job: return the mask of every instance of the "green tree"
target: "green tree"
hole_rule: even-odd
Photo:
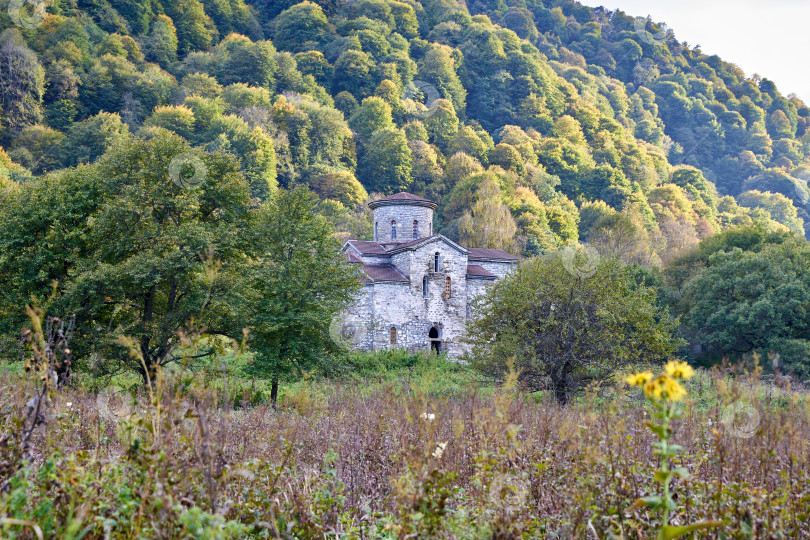
[[[498,143],[490,154],[490,163],[501,167],[505,170],[513,172],[522,177],[526,176],[526,170],[523,158],[516,148],[509,144],[505,143]]]
[[[181,57],[192,51],[205,50],[210,46],[218,34],[214,22],[205,12],[203,4],[198,0],[177,0],[166,4],[167,14],[171,19],[176,27],[176,32],[178,43],[178,52]]]
[[[423,121],[426,129],[432,142],[442,149],[446,149],[452,137],[457,133],[459,123],[454,109],[452,103],[444,99],[438,99],[430,105],[430,114]]]
[[[144,39],[144,53],[147,60],[157,63],[163,68],[168,69],[172,67],[177,60],[178,42],[177,30],[171,18],[165,15],[158,15],[156,19],[153,23],[148,37]]]
[[[472,206],[470,211],[465,211],[458,223],[459,239],[464,245],[473,247],[499,249],[510,251],[514,248],[515,234],[517,230],[517,225],[508,207],[502,203],[501,191],[495,182],[487,177],[481,184],[476,194],[477,200]]]
[[[73,124],[68,131],[62,146],[62,166],[74,166],[80,163],[86,163],[93,162],[114,145],[130,137],[129,128],[121,119],[118,114],[102,112],[83,121]]]
[[[295,60],[299,71],[304,75],[312,75],[316,82],[323,87],[328,87],[334,72],[333,68],[325,57],[321,52],[310,50],[311,51],[302,52],[295,54]]]
[[[208,99],[214,99],[220,96],[223,91],[223,86],[213,77],[204,73],[191,73],[183,77],[180,86],[187,96],[199,96]]]
[[[272,380],[271,399],[275,405],[280,378],[291,375],[301,376],[306,372],[323,366],[325,355],[337,347],[328,334],[331,320],[339,312],[348,306],[361,283],[357,268],[350,266],[339,252],[339,245],[327,220],[313,211],[318,200],[306,188],[298,187],[291,190],[281,190],[258,209],[250,236],[253,256],[240,289],[245,291],[245,321],[251,330],[251,346],[257,355],[250,371]]]
[[[307,173],[309,187],[323,199],[338,201],[346,207],[353,208],[368,199],[368,193],[350,171],[320,166]]]
[[[741,193],[736,198],[740,206],[751,208],[761,208],[767,211],[771,218],[775,221],[784,225],[794,233],[804,237],[804,223],[802,218],[798,217],[797,210],[792,201],[787,197],[779,193],[761,192],[756,190],[752,190]]]
[[[248,185],[238,173],[236,161],[228,156],[195,152],[178,136],[159,129],[150,140],[132,140],[117,146],[95,164],[66,171],[55,178],[41,178],[27,187],[27,202],[2,211],[0,274],[9,286],[4,288],[1,311],[18,316],[7,324],[19,323],[22,309],[32,295],[41,299],[49,296],[52,280],[58,280],[57,296],[49,306],[53,313],[77,315],[77,332],[71,344],[77,359],[104,358],[100,369],[108,373],[125,367],[153,380],[156,367],[174,362],[179,330],[192,320],[205,327],[221,321],[230,309],[220,303],[230,288],[221,277],[244,263],[243,232],[247,225]],[[116,335],[130,336],[143,359],[145,367],[117,343]],[[179,157],[185,163],[175,184],[170,177],[170,164]],[[199,176],[185,176],[196,170]]]
[[[450,140],[446,154],[451,155],[461,152],[477,160],[481,164],[486,166],[489,162],[489,154],[494,148],[494,143],[491,137],[484,132],[478,132],[470,126],[463,126]]]
[[[524,261],[514,273],[492,286],[478,302],[478,315],[468,326],[469,340],[473,346],[472,359],[475,366],[486,374],[501,377],[506,372],[509,358],[513,358],[525,384],[533,390],[549,388],[559,402],[566,403],[573,392],[590,382],[606,379],[633,362],[660,362],[673,355],[680,344],[674,334],[676,322],[655,305],[656,291],[637,285],[629,268],[613,259],[595,260],[588,251],[576,253],[563,251]]]
[[[218,136],[208,145],[211,149],[231,153],[241,161],[241,171],[248,182],[252,197],[264,200],[270,196],[277,188],[276,155],[272,139],[259,127],[252,128],[243,120],[235,116],[227,115],[215,119],[212,123],[209,133]]]
[[[272,89],[274,79],[278,66],[275,58],[276,50],[272,43],[268,41],[253,42],[249,38],[236,34],[231,34],[221,41],[214,50],[217,66],[216,78],[221,84],[245,83],[252,86],[263,87]]]
[[[411,184],[412,158],[404,132],[395,128],[386,128],[376,132],[371,138],[366,147],[359,164],[358,175],[359,179],[369,192],[377,192],[388,194],[409,190]]]
[[[59,150],[64,138],[63,134],[53,129],[40,125],[33,125],[23,128],[13,142],[12,150],[15,154],[24,149],[26,153],[19,153],[28,157],[28,162],[21,162],[27,167],[37,174],[56,168],[58,164]]]
[[[805,377],[809,375],[810,329],[810,246],[804,239],[792,238],[776,243],[753,245],[755,252],[729,246],[709,257],[706,268],[687,284],[683,293],[684,318],[693,340],[706,346],[709,353],[737,358],[754,350],[762,354],[772,351],[780,354],[782,358],[781,369]]]
[[[456,70],[461,59],[454,55],[453,49],[445,45],[433,45],[426,53],[419,66],[418,78],[434,86],[440,97],[445,98],[451,101],[453,110],[462,117],[466,108],[466,91],[457,74]]]
[[[194,115],[194,127],[195,135],[191,142],[197,142],[211,135],[210,128],[219,117],[223,115],[224,105],[220,99],[208,99],[195,95],[193,95],[186,98],[183,103],[184,106],[192,110]]]
[[[276,31],[274,40],[279,49],[294,52],[299,52],[319,48],[325,43],[329,36],[329,24],[323,11],[319,5],[306,1],[289,8],[281,13],[276,19],[275,25]]]
[[[381,98],[374,96],[364,99],[360,107],[357,108],[349,119],[349,126],[365,140],[369,140],[374,133],[380,130],[393,127],[392,112],[390,105]]]
[[[784,138],[792,138],[794,134],[794,131],[788,118],[783,111],[777,109],[768,117],[767,128],[769,134],[773,140]]]
[[[393,1],[389,3],[395,24],[394,30],[406,38],[411,39],[418,36],[419,25],[417,16],[412,6],[407,3]]]
[[[186,107],[182,106],[169,106],[157,107],[150,116],[145,120],[144,125],[146,127],[154,126],[161,127],[174,132],[187,140],[191,140],[194,133],[195,120],[193,111]]]
[[[337,60],[335,64],[335,72],[333,82],[333,92],[338,93],[345,90],[355,96],[362,97],[368,96],[372,92],[374,81],[371,74],[374,67],[374,63],[367,53],[360,51],[351,49],[342,53]]]
[[[45,71],[39,62],[36,53],[27,47],[16,29],[5,29],[0,36],[0,103],[0,127],[4,133],[0,140],[6,139],[29,125],[37,123],[41,117],[41,105],[45,87]]]

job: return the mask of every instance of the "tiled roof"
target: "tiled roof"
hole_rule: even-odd
[[[469,253],[468,260],[494,259],[518,260],[518,258],[502,250],[497,249],[477,248],[469,248]]]
[[[353,253],[347,253],[344,253],[349,263],[362,264],[363,264],[363,261]]]
[[[407,283],[409,280],[392,266],[388,265],[367,264],[362,267],[371,281],[386,281],[403,282]]]
[[[382,206],[401,205],[399,204],[421,206],[430,208],[434,210],[438,207],[437,203],[426,198],[405,192],[401,192],[368,203],[368,206],[373,209]]]
[[[357,249],[363,254],[378,255],[386,255],[387,251],[381,245],[376,242],[369,241],[353,240],[349,240],[348,243]]]
[[[398,243],[390,246],[386,243],[386,245],[389,254],[396,254],[415,246],[422,246],[435,241],[440,240],[464,253],[468,253],[466,249],[445,237],[439,234],[411,240],[407,242]]]
[[[402,192],[395,194],[377,200],[380,201],[392,201],[399,200],[418,201],[433,202],[428,199],[406,192]]]
[[[478,265],[467,265],[466,276],[496,278],[497,276],[488,271],[482,267]]]
[[[406,242],[399,243],[395,246],[390,249],[406,248],[417,244],[435,237],[436,235],[431,236],[414,239]]]
[[[434,235],[432,236],[409,240],[405,242],[385,242],[385,246],[381,243],[371,241],[349,240],[348,243],[355,248],[363,255],[389,255],[402,249],[407,248],[428,241],[442,235]],[[492,259],[514,261],[518,260],[518,258],[502,250],[497,249],[475,248],[468,248],[469,253],[468,260],[487,260]],[[352,260],[350,257],[350,262],[359,262]]]

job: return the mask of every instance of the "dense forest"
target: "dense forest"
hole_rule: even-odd
[[[126,251],[176,242],[159,232],[139,238],[120,213],[153,205],[163,194],[127,190],[115,179],[166,175],[172,156],[196,155],[178,166],[187,172],[204,158],[207,172],[226,180],[216,202],[198,198],[187,254],[202,251],[210,241],[239,250],[233,240],[241,216],[283,190],[303,185],[316,194],[318,211],[343,238],[371,239],[369,197],[406,190],[439,202],[434,229],[463,244],[505,249],[530,257],[582,241],[638,267],[639,278],[661,288],[660,301],[691,326],[686,338],[720,354],[775,348],[801,360],[808,350],[805,308],[810,286],[804,267],[806,244],[795,239],[810,232],[810,109],[796,96],[783,96],[772,82],[682,42],[664,25],[617,11],[589,8],[567,0],[460,1],[440,0],[361,0],[304,2],[255,0],[58,0],[0,12],[0,199],[5,207],[0,274],[8,285],[0,310],[21,320],[20,308],[32,295],[47,296],[53,280],[74,284],[86,296],[90,285],[75,276],[88,272],[87,261],[111,261]],[[744,279],[768,279],[768,256],[785,262],[774,278],[788,284],[783,291],[752,291]],[[744,280],[712,291],[712,271],[723,278]],[[741,291],[725,309],[715,310],[735,285]],[[778,321],[767,331],[756,325],[761,315]],[[133,276],[125,267],[105,279]],[[106,221],[98,219],[99,208],[107,208]],[[760,315],[742,317],[753,306]],[[234,221],[211,221],[224,214]]]
[[[368,219],[358,207],[372,191],[388,194],[405,189],[441,202],[438,229],[454,240],[481,240],[475,223],[507,207],[510,215],[499,237],[485,240],[533,253],[578,240],[606,241],[620,224],[633,233],[630,258],[651,264],[665,262],[700,239],[732,225],[767,219],[798,233],[810,226],[807,180],[810,176],[810,109],[796,97],[784,97],[769,79],[747,76],[734,65],[677,41],[671,30],[650,21],[561,0],[457,3],[448,1],[244,2],[240,0],[82,0],[49,2],[46,14],[34,13],[19,26],[2,10],[0,117],[2,121],[2,178],[20,183],[36,175],[94,161],[117,142],[169,129],[196,146],[236,154],[255,198],[264,198],[278,186],[306,184],[323,198],[323,209],[346,234],[369,236]],[[461,219],[483,192],[485,201],[471,221]]]
[[[669,28],[651,20],[561,0],[0,0],[0,538],[376,538],[687,538],[810,538],[810,109],[796,96],[783,96],[772,82],[678,40]],[[509,250],[522,260],[467,305],[445,302],[466,324],[461,358],[401,346],[394,326],[381,350],[350,350],[358,328],[344,325],[363,282],[363,271],[339,250],[348,238],[372,240],[370,200],[405,190],[438,202],[432,229],[465,246]],[[460,286],[442,277],[444,302]],[[406,284],[428,307],[428,289]]]

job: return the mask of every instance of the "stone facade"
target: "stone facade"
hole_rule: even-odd
[[[414,351],[435,349],[455,358],[463,353],[461,341],[467,321],[473,316],[470,305],[472,299],[486,290],[487,286],[508,274],[517,262],[517,258],[501,250],[465,248],[440,235],[432,235],[434,202],[406,193],[400,193],[368,204],[374,210],[375,242],[348,240],[341,249],[351,263],[362,265],[365,276],[364,285],[355,303],[343,316],[353,329],[351,345],[362,350],[376,350],[402,348]]]
[[[433,208],[429,206],[407,205],[391,204],[374,206],[374,201],[370,204],[374,211],[374,241],[381,243],[401,242],[431,236],[433,223]]]

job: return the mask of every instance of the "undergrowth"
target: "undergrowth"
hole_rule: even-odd
[[[730,367],[696,373],[678,415],[667,420],[667,444],[678,445],[667,466],[690,474],[669,478],[672,503],[664,524],[661,513],[638,502],[659,496],[660,459],[653,450],[658,439],[645,425],[651,420],[643,398],[624,384],[624,375],[590,389],[564,408],[542,395],[525,394],[514,372],[498,383],[483,381],[467,367],[436,357],[398,353],[353,356],[345,373],[332,379],[312,375],[286,386],[276,409],[261,398],[266,389],[238,373],[242,354],[231,365],[213,362],[200,368],[179,367],[159,372],[149,389],[121,386],[92,387],[80,378],[43,394],[41,421],[31,429],[30,396],[39,394],[43,379],[11,371],[0,374],[0,537],[5,538],[459,538],[650,538],[666,524],[672,529],[703,521],[719,524],[701,535],[712,538],[810,538],[810,402],[806,393],[781,382],[762,383],[760,368]],[[20,452],[26,433],[30,433],[27,453]]]

